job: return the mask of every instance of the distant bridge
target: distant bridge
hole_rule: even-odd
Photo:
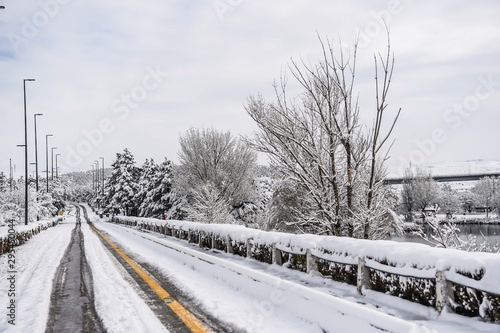
[[[433,179],[438,182],[443,182],[466,181],[475,181],[485,177],[499,177],[500,173],[481,173],[483,174],[449,175],[444,175],[432,176],[432,180]],[[403,177],[399,177],[397,178],[387,178],[384,180],[384,184],[389,185],[395,185],[400,184],[407,178]]]

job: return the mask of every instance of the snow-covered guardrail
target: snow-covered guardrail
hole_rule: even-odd
[[[21,245],[40,232],[56,225],[64,219],[58,216],[50,219],[50,220],[39,223],[35,225],[21,226],[16,226],[15,230],[11,229],[6,226],[1,228],[6,230],[0,230],[0,255],[10,252],[11,248]]]
[[[113,218],[115,222],[182,239],[208,249],[214,249],[246,257],[250,257],[262,262],[281,265],[310,274],[314,274],[356,286],[360,295],[366,289],[378,291],[436,308],[439,313],[445,305],[458,314],[469,316],[479,316],[489,321],[500,322],[500,254],[474,253],[456,250],[435,248],[422,244],[364,240],[331,236],[301,235],[273,232],[267,232],[236,225],[204,224],[194,222],[118,216]]]

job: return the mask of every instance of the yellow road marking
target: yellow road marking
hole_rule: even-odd
[[[179,303],[166,291],[152,278],[143,270],[130,258],[120,249],[105,236],[93,226],[90,227],[99,235],[119,254],[159,297],[184,323],[192,332],[201,333],[210,332],[200,321]]]

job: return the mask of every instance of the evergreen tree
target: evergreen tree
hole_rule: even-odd
[[[139,190],[136,195],[135,200],[138,205],[138,215],[142,217],[149,216],[148,207],[151,201],[148,197],[152,189],[153,179],[154,176],[157,172],[158,167],[155,163],[153,159],[146,159],[141,169],[141,172],[139,180]]]
[[[136,196],[139,191],[139,183],[138,185],[140,170],[136,165],[133,155],[125,148],[123,154],[117,153],[117,159],[112,165],[112,174],[108,182],[108,196],[109,208],[116,212],[120,210],[125,210],[130,214],[129,208],[137,208],[137,204],[135,200]]]
[[[145,188],[147,192],[141,205],[140,210],[144,215],[142,216],[154,216],[159,217],[163,215],[172,208],[174,198],[171,196],[173,176],[172,162],[165,158],[165,159],[159,166],[154,166],[151,170],[151,180]]]
[[[182,195],[180,195],[173,189],[168,195],[167,197],[171,205],[170,209],[166,212],[166,219],[171,220],[184,220],[188,218],[187,214],[186,209],[187,204],[186,197]]]
[[[0,172],[0,192],[4,192],[7,190],[9,183],[8,185],[8,181],[4,173],[2,172]]]

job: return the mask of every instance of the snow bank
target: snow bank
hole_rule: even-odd
[[[64,219],[60,216],[56,216],[48,220],[39,221],[26,225],[15,225],[12,230],[8,225],[0,227],[0,255],[9,252],[11,247],[18,246],[24,244],[28,240],[42,231],[54,226]]]

